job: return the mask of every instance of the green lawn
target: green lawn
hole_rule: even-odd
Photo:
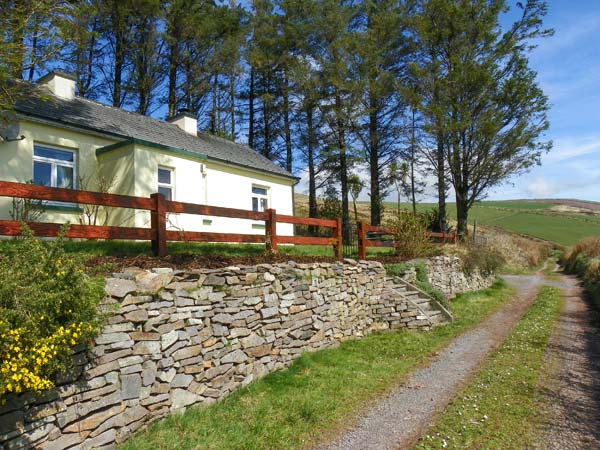
[[[535,302],[515,329],[500,348],[484,365],[480,372],[469,385],[447,409],[439,420],[418,443],[416,450],[442,449],[455,450],[480,449],[515,450],[532,447],[530,430],[539,413],[541,399],[537,386],[548,340],[560,311],[563,295],[559,289],[546,286],[541,289]]]
[[[148,255],[152,254],[150,242],[123,241],[119,240],[107,241],[86,241],[66,240],[65,247],[67,252],[90,257],[95,256],[127,256]],[[257,255],[265,255],[265,246],[261,244],[225,244],[170,242],[167,246],[169,255],[214,255],[235,257]],[[332,246],[305,245],[280,245],[277,250],[280,254],[296,256],[335,257]],[[390,248],[371,247],[367,249],[368,258],[384,254],[393,254],[394,250]],[[12,240],[0,240],[0,251],[14,244]]]
[[[271,374],[246,388],[237,391],[223,401],[210,406],[193,408],[182,415],[176,414],[152,425],[120,446],[120,450],[216,449],[277,450],[306,448],[344,426],[357,409],[387,392],[401,381],[407,374],[459,334],[478,323],[502,305],[513,293],[505,284],[500,282],[485,291],[460,296],[452,302],[455,321],[451,324],[436,328],[430,332],[407,331],[376,333],[359,340],[346,341],[336,348],[304,354],[287,369]]]

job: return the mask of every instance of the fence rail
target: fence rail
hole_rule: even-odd
[[[359,259],[366,259],[366,252],[368,247],[387,247],[394,244],[394,233],[392,229],[386,227],[370,225],[363,222],[358,222],[357,226],[358,230],[358,255]],[[456,243],[457,239],[457,233],[427,232],[430,239],[439,239],[443,244],[449,241]]]
[[[151,216],[150,228],[70,224],[64,236],[71,238],[141,240],[151,241],[153,253],[158,256],[167,256],[167,241],[246,243],[264,243],[267,251],[276,252],[278,244],[298,244],[332,246],[336,257],[343,259],[342,219],[320,219],[277,214],[275,208],[262,212],[166,200],[162,194],[154,193],[149,198],[49,187],[4,181],[0,181],[0,196],[48,201],[54,201],[110,207],[115,207],[149,211]],[[168,213],[187,214],[265,221],[265,235],[251,234],[167,230],[167,217]],[[359,222],[357,226],[358,244],[358,257],[365,260],[367,247],[384,247],[393,245],[393,231],[388,228]],[[277,234],[277,223],[314,226],[332,229],[332,237],[290,236],[281,236]],[[59,233],[62,225],[57,223],[27,222],[35,235],[43,237],[56,237]],[[22,222],[13,220],[0,220],[0,235],[15,236],[21,234]],[[456,242],[457,237],[456,233],[432,233],[428,235],[443,242],[450,241]]]
[[[342,231],[341,220],[306,218],[278,214],[272,209],[262,212],[173,201],[166,200],[162,194],[156,193],[147,198],[41,186],[4,181],[0,181],[0,196],[48,201],[54,201],[101,206],[125,208],[149,211],[151,216],[151,228],[69,224],[65,236],[71,238],[142,240],[151,240],[153,253],[157,256],[167,256],[167,241],[265,243],[267,251],[276,252],[278,244],[332,245],[337,258],[342,259]],[[178,213],[265,221],[265,235],[167,230],[167,213]],[[291,224],[312,225],[332,229],[332,237],[277,236],[277,222]],[[54,223],[27,222],[36,236],[47,237],[54,237],[58,235],[62,225]],[[21,233],[22,222],[11,220],[0,220],[0,235],[15,236]]]

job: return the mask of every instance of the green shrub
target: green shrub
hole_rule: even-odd
[[[428,229],[429,219],[427,214],[419,213],[415,214],[406,210],[400,210],[393,219],[387,223],[387,227],[391,229],[394,236],[396,254],[401,257],[409,259],[430,256],[434,254],[436,250],[429,238],[428,233]]]
[[[68,370],[72,363],[72,347],[82,343],[89,343],[100,327],[101,317],[98,311],[98,304],[104,294],[101,280],[91,278],[85,273],[82,262],[64,251],[63,237],[50,241],[41,241],[35,238],[30,230],[24,225],[22,240],[7,248],[0,256],[0,341],[0,399],[8,392],[18,393],[28,390],[39,391],[53,387],[54,377]]]
[[[403,276],[407,270],[410,266],[409,264],[403,263],[394,263],[392,264],[385,264],[385,268],[387,276]]]
[[[477,269],[482,275],[488,276],[497,272],[506,262],[505,258],[497,251],[487,247],[473,244],[468,246],[467,250],[462,259],[463,261],[463,269],[465,273],[470,274],[474,273]]]
[[[600,307],[600,237],[591,237],[583,239],[579,242],[565,255],[560,259],[567,272],[575,274],[581,277],[587,290],[598,307]]]

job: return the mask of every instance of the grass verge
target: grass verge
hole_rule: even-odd
[[[514,292],[500,280],[490,289],[457,297],[452,303],[455,321],[448,325],[436,328],[430,332],[415,332],[403,331],[371,334],[360,340],[345,341],[339,347],[302,355],[287,369],[271,374],[246,388],[239,390],[221,402],[207,407],[192,408],[184,414],[177,414],[155,424],[121,445],[120,450],[214,449],[278,449],[303,449],[343,427],[354,412],[376,397],[384,394],[403,379],[407,373],[426,360],[431,353],[439,350],[453,338],[477,324],[507,301]]]
[[[89,241],[65,240],[65,252],[79,254],[85,257],[100,256],[125,256],[152,255],[151,243],[142,241],[125,241],[121,240]],[[168,242],[168,251],[170,255],[215,255],[233,257],[265,255],[265,246],[261,244],[237,244],[215,243]],[[279,253],[294,256],[334,257],[333,246],[305,245],[280,245],[278,249]],[[394,255],[394,248],[384,248],[372,247],[367,249],[368,258],[382,255]],[[0,253],[15,245],[15,240],[1,240],[0,245]]]
[[[419,450],[440,449],[500,449],[504,450],[530,448],[527,441],[531,425],[538,413],[542,401],[536,388],[549,337],[560,312],[563,301],[562,292],[556,288],[544,286],[532,306],[498,351],[488,360],[473,381],[447,409],[438,421],[419,442],[415,448]]]

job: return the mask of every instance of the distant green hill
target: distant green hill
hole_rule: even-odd
[[[600,203],[571,200],[512,200],[508,201],[492,201],[478,202],[471,210],[469,218],[470,226],[475,220],[479,225],[496,226],[511,231],[529,235],[554,242],[561,245],[569,246],[574,244],[582,238],[589,236],[600,235]],[[296,213],[300,215],[307,215],[307,196],[296,194]],[[359,220],[369,220],[369,202],[357,202]],[[397,204],[393,202],[385,202],[384,222],[396,210]],[[455,203],[448,203],[448,212],[450,219],[456,219]],[[437,205],[430,203],[420,203],[417,208],[422,211],[434,208]],[[411,208],[410,204],[403,202],[400,208]],[[351,201],[350,205],[351,217],[354,217]]]

